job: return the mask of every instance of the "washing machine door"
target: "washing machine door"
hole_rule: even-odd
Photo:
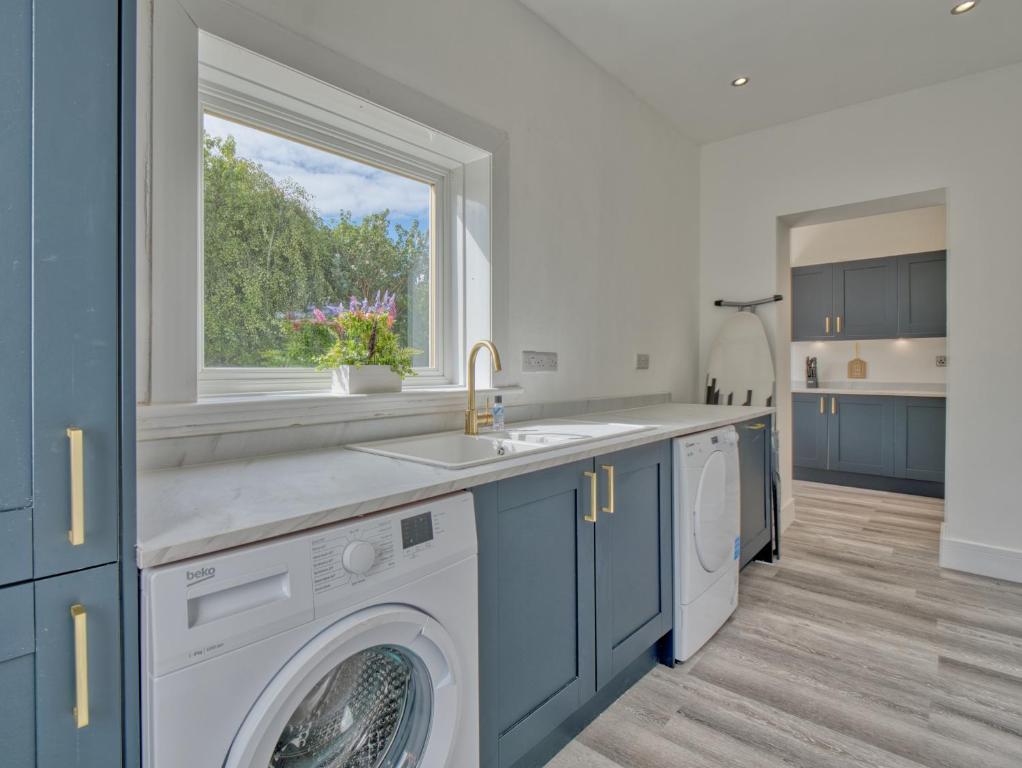
[[[236,736],[224,764],[226,768],[427,768],[445,766],[451,751],[459,715],[458,672],[452,640],[431,617],[405,606],[382,606],[359,612],[325,629],[290,659],[265,689],[248,714]]]
[[[712,574],[725,565],[733,555],[734,539],[736,533],[735,510],[729,508],[729,495],[727,491],[727,462],[724,453],[718,450],[710,454],[700,474],[693,510],[694,522],[693,531],[695,548],[699,562],[703,569]]]

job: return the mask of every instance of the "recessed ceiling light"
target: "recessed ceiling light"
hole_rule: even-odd
[[[737,87],[745,86],[749,82],[749,78],[745,76],[740,76],[733,80],[731,83],[732,86]]]
[[[951,10],[951,15],[960,15],[972,10],[978,5],[979,0],[965,0],[964,2],[960,2],[953,6]]]

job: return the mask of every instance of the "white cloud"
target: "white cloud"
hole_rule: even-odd
[[[322,218],[335,220],[341,210],[349,210],[356,219],[388,208],[402,224],[416,218],[425,229],[429,220],[430,190],[429,185],[256,129],[208,114],[204,116],[205,131],[215,137],[234,136],[238,155],[256,162],[277,181],[291,179],[310,193],[313,205]]]

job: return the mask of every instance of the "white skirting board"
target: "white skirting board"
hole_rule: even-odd
[[[788,502],[782,505],[780,517],[780,527],[782,532],[786,530],[795,520],[795,504],[794,499],[790,499]]]
[[[993,546],[949,537],[943,525],[941,531],[939,563],[941,567],[1014,582],[1022,583],[1022,551]]]

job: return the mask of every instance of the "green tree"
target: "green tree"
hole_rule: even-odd
[[[259,164],[238,155],[234,139],[205,136],[204,141],[204,299],[205,365],[210,366],[308,366],[333,343],[330,335],[314,330],[292,333],[284,319],[287,313],[306,310],[310,305],[339,304],[352,295],[371,298],[379,291],[390,291],[398,295],[398,319],[395,329],[403,344],[428,349],[429,235],[415,222],[407,228],[395,224],[392,235],[389,210],[371,214],[355,222],[350,212],[342,211],[334,227],[323,221],[312,205],[309,193],[294,182],[277,183]]]

